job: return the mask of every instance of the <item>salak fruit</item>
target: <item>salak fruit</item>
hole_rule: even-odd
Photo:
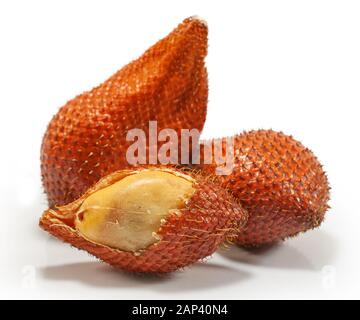
[[[117,171],[103,178],[78,199],[68,205],[47,209],[40,220],[40,226],[55,236],[80,249],[85,250],[109,264],[127,271],[165,273],[184,267],[212,254],[224,240],[232,240],[247,221],[247,213],[230,193],[199,173],[172,168],[150,167],[133,170],[125,170]]]
[[[208,92],[207,73],[204,62],[207,51],[207,27],[205,22],[193,16],[183,21],[173,32],[150,48],[139,58],[124,67],[103,83],[95,88],[78,96],[64,105],[53,118],[48,127],[43,139],[41,151],[41,168],[43,184],[50,205],[63,205],[76,199],[102,177],[112,172],[129,166],[126,156],[126,150],[132,142],[125,140],[128,130],[138,128],[148,132],[149,121],[157,121],[157,130],[172,128],[179,134],[180,129],[197,129],[201,131],[205,122]]]
[[[260,130],[243,133],[234,137],[234,166],[231,174],[219,176],[218,179],[221,186],[231,191],[249,213],[249,220],[245,229],[239,233],[237,241],[240,245],[249,246],[258,246],[275,242],[319,226],[324,219],[324,215],[328,208],[329,192],[328,180],[319,162],[312,152],[290,136],[270,130]],[[213,145],[209,152],[214,152],[214,146],[219,146],[225,155],[226,138],[214,143],[203,142],[201,156],[203,156],[200,166],[203,172],[209,174],[214,174],[217,167],[213,156],[212,164],[204,164],[204,145]]]

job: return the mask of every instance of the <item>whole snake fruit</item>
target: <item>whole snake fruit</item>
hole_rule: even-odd
[[[41,170],[43,183],[50,205],[63,205],[76,199],[102,177],[116,170],[129,167],[126,157],[126,150],[132,142],[126,140],[126,134],[130,129],[137,128],[148,132],[149,121],[157,121],[157,129],[172,128],[178,133],[183,129],[197,129],[201,131],[205,121],[208,95],[207,74],[204,62],[207,51],[207,26],[202,20],[193,17],[185,20],[172,32],[147,50],[141,57],[125,66],[103,83],[91,90],[80,95],[66,103],[52,119],[44,136],[41,149]]]
[[[246,228],[239,233],[237,241],[240,245],[249,246],[257,246],[272,243],[296,235],[301,232],[318,227],[321,223],[328,208],[329,192],[329,184],[321,164],[312,152],[290,136],[270,130],[249,131],[233,137],[234,146],[233,163],[234,167],[231,174],[218,176],[221,186],[231,191],[249,213],[249,220]],[[204,142],[202,146],[202,160],[199,166],[205,173],[214,174],[217,167],[215,160],[210,164],[204,164]],[[226,138],[218,140],[220,148],[225,156]],[[214,147],[210,151],[214,153]]]

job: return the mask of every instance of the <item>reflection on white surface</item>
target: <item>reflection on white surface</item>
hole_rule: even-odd
[[[259,248],[247,249],[234,246],[225,251],[219,251],[219,253],[226,258],[244,264],[260,267],[268,268],[289,269],[313,271],[321,270],[325,265],[329,265],[336,258],[337,250],[336,242],[330,235],[321,230],[314,230],[305,235],[300,235],[299,239],[295,240],[296,246],[291,244],[291,240]]]
[[[246,272],[240,271],[225,265],[214,263],[199,263],[193,266],[178,272],[166,275],[158,275],[136,274],[124,272],[113,268],[97,261],[87,262],[45,267],[40,269],[42,276],[46,279],[52,281],[66,281],[77,282],[87,286],[98,288],[142,288],[147,287],[159,292],[177,292],[198,291],[207,290],[211,288],[222,289],[220,288],[239,282],[246,281],[249,276]]]

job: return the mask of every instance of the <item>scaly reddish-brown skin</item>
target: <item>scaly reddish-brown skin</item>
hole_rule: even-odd
[[[102,179],[79,199],[65,206],[46,210],[40,220],[41,227],[58,238],[80,249],[85,250],[104,261],[116,267],[127,271],[164,273],[173,271],[191,264],[212,254],[224,240],[233,238],[241,228],[243,228],[247,220],[247,213],[229,192],[215,184],[199,174],[188,172],[191,177],[196,180],[195,192],[182,209],[180,215],[173,214],[168,217],[157,233],[161,237],[160,241],[150,246],[138,255],[101,245],[87,240],[78,233],[74,226],[76,211],[84,200],[92,193],[121,179],[126,171],[116,172]],[[183,172],[176,169],[159,169],[175,173]]]
[[[249,214],[249,220],[245,229],[240,232],[237,240],[239,244],[246,246],[257,246],[271,243],[297,234],[319,226],[323,220],[325,212],[328,208],[329,192],[328,180],[319,162],[312,152],[290,136],[270,130],[261,130],[244,133],[234,137],[234,168],[230,175],[218,176],[221,186],[231,191],[240,201]],[[208,165],[204,164],[199,165],[204,173],[213,174],[217,165],[213,163]],[[225,155],[225,140],[222,140],[223,146],[223,152]]]
[[[129,166],[125,156],[127,148],[134,142],[126,142],[126,134],[129,129],[137,128],[143,129],[148,136],[148,124],[150,120],[156,120],[158,129],[173,128],[179,133],[181,129],[197,129],[201,131],[205,121],[208,92],[207,81],[207,73],[204,63],[204,59],[207,53],[207,25],[197,18],[188,18],[166,37],[147,50],[141,57],[127,65],[99,86],[74,98],[61,108],[51,121],[44,136],[41,151],[41,169],[43,183],[50,205],[62,205],[70,202],[77,198],[102,177],[112,172]]]

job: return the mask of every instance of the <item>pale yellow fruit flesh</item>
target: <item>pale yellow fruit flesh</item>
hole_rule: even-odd
[[[109,186],[95,192],[85,199],[79,209],[75,223],[76,229],[88,240],[122,250],[134,252],[144,249],[160,240],[156,233],[168,215],[172,213],[180,213],[180,209],[184,207],[187,201],[195,191],[194,182],[191,178],[173,173],[153,169],[155,170],[143,170],[127,176]]]

